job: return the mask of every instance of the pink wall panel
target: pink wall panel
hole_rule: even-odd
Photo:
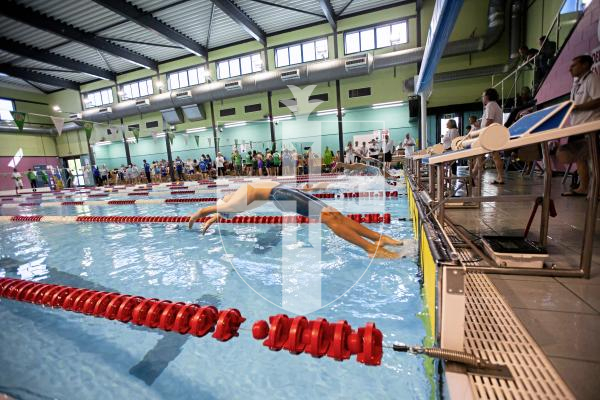
[[[572,82],[572,78],[569,72],[569,67],[573,58],[579,55],[586,54],[593,55],[595,63],[594,66],[595,73],[600,74],[600,29],[599,25],[600,9],[600,0],[594,0],[587,8],[582,18],[575,28],[548,75],[544,81],[542,86],[536,96],[538,104],[557,98],[570,93]]]
[[[17,166],[18,171],[22,174],[24,186],[27,188],[29,187],[29,182],[24,173],[30,168],[33,168],[34,165],[51,165],[58,168],[58,157],[31,157],[23,157]],[[12,159],[12,157],[0,157],[0,190],[14,189],[14,182],[11,177],[13,169],[8,166],[9,163]]]

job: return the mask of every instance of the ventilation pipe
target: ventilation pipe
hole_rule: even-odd
[[[509,51],[509,58],[507,63],[461,70],[438,73],[434,75],[434,83],[438,83],[471,78],[489,76],[508,73],[514,69],[518,64],[519,56],[518,50],[521,45],[522,35],[522,23],[523,9],[524,5],[522,0],[513,0],[511,4],[510,46]],[[414,93],[414,79],[411,78],[404,81],[404,91]]]
[[[229,80],[200,85],[189,89],[191,96],[177,96],[178,91],[171,91],[152,96],[144,112],[155,112],[167,109],[252,94],[283,89],[290,85],[304,85],[330,81],[358,76],[368,75],[374,70],[419,62],[424,54],[424,47],[418,47],[413,49],[392,52],[379,55],[363,54],[297,66],[291,69],[285,68],[274,71],[267,71]],[[503,31],[506,0],[490,0],[488,10],[488,25],[486,34],[480,37],[461,40],[448,43],[443,56],[453,56],[486,50],[500,39]],[[110,112],[100,112],[98,108],[83,111],[83,120],[103,122],[140,114],[134,99],[113,105]],[[296,79],[288,79],[286,74],[282,80],[281,74],[293,69],[298,71]]]
[[[34,134],[49,135],[53,135],[57,134],[56,129],[52,128],[32,127],[24,126],[21,132],[17,126],[0,126],[0,132],[11,133],[21,133]],[[72,122],[64,125],[62,132],[74,131],[75,130],[82,129],[82,127],[76,123]]]

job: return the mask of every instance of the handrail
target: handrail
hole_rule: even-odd
[[[514,76],[514,82],[509,93],[510,94],[515,87],[515,102],[517,97],[516,88],[516,81],[522,69],[532,64],[534,72],[535,70],[535,61],[540,55],[539,51],[538,53],[519,65],[512,71],[501,80],[491,86],[495,88],[499,86],[501,87],[501,98],[504,99],[503,91],[504,83],[505,81]],[[552,23],[547,31],[545,38],[540,48],[541,49],[549,39],[550,34],[560,21],[561,12],[566,4],[567,0],[563,0],[554,18]],[[578,3],[577,10],[579,10],[579,4],[582,4],[580,0],[578,0],[577,5]]]

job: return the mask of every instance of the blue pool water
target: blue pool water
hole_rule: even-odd
[[[341,363],[325,357],[318,360],[306,355],[294,356],[285,351],[272,352],[251,336],[250,329],[254,321],[284,312],[280,307],[284,290],[281,258],[283,253],[285,268],[302,270],[308,260],[301,255],[315,247],[310,235],[321,234],[321,302],[325,307],[306,316],[312,319],[322,316],[332,322],[345,319],[355,328],[373,320],[384,334],[384,342],[424,343],[425,330],[421,317],[423,306],[414,257],[395,261],[369,259],[363,251],[332,234],[325,226],[310,229],[308,225],[284,228],[266,225],[219,225],[202,237],[198,228],[190,231],[182,225],[52,224],[0,224],[0,275],[172,300],[216,305],[221,309],[237,307],[247,319],[238,337],[224,344],[209,337],[199,338],[137,327],[127,324],[6,300],[0,300],[0,391],[21,399],[72,398],[158,399],[371,398],[429,398],[433,390],[425,369],[423,359],[385,349],[381,367],[370,367],[357,363],[354,357]],[[1,210],[3,215],[32,213],[50,215],[186,215],[194,211],[199,204],[166,204],[162,205],[30,208]],[[386,233],[397,238],[412,238],[411,222],[398,220],[408,216],[406,198],[395,200],[326,200],[344,213],[387,211],[393,214],[393,224],[385,226]],[[274,214],[275,208],[265,207],[253,214]]]

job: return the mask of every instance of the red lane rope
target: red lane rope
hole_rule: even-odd
[[[11,221],[20,222],[37,222],[41,220],[43,216],[39,215],[31,215],[29,216],[15,216],[11,217]]]
[[[108,203],[110,205],[128,205],[135,204],[136,200],[109,200]]]
[[[143,192],[132,192],[128,193],[128,196],[148,196],[149,194],[149,192],[147,191]]]
[[[239,328],[246,320],[237,308],[218,310],[215,306],[170,301],[111,292],[104,292],[60,285],[47,284],[12,278],[0,278],[0,297],[12,300],[30,303],[127,323],[201,337],[213,332],[212,337],[223,342],[227,341],[239,335]],[[252,325],[252,336],[258,340],[265,339],[263,345],[273,351],[286,350],[295,355],[305,353],[317,358],[325,356],[341,361],[348,360],[354,354],[358,362],[372,366],[380,365],[383,354],[383,334],[370,322],[354,331],[345,319],[336,323],[331,323],[321,317],[310,321],[304,315],[290,319],[285,313],[269,317],[270,326],[265,320],[259,320]]]
[[[204,306],[179,302],[175,304],[169,300],[149,299],[140,296],[124,295],[112,292],[103,292],[66,286],[40,283],[17,279],[5,278],[0,278],[0,297],[75,312],[138,325],[143,325],[150,328],[170,331],[202,337],[210,332],[214,332],[212,337],[220,341],[227,341],[238,335],[239,326],[246,320],[237,309],[233,308],[219,311],[213,306]]]
[[[66,202],[61,202],[61,205],[66,206],[79,205],[83,205],[86,203],[83,201],[64,201]]]
[[[77,216],[73,218],[75,222],[90,223],[132,223],[136,224],[143,223],[187,223],[189,220],[189,216]],[[296,215],[290,216],[235,216],[231,219],[219,218],[217,222],[225,224],[297,224],[316,223],[321,222],[317,219]],[[387,213],[383,214],[372,213],[374,214],[349,214],[346,216],[359,223],[378,223],[391,224],[391,214]],[[34,215],[32,216],[13,216],[10,221],[17,222],[40,222],[44,216],[40,215]],[[201,223],[208,221],[211,217],[205,217],[198,220]]]
[[[172,195],[189,194],[195,194],[195,190],[178,190],[176,191],[171,191],[170,194]]]
[[[214,197],[210,197],[212,198],[183,198],[165,199],[165,203],[186,203],[205,202],[216,202],[218,198]]]
[[[321,358],[325,355],[338,361],[345,361],[355,354],[358,362],[373,366],[380,365],[383,353],[383,335],[376,327],[374,323],[367,323],[365,327],[354,331],[347,321],[343,320],[336,323],[331,323],[321,317],[310,321],[304,316],[298,316],[292,319],[283,313],[269,317],[270,326],[265,320],[255,322],[252,329],[253,337],[258,340],[266,339],[262,344],[273,351],[287,350],[294,355],[305,353],[317,358]]]

